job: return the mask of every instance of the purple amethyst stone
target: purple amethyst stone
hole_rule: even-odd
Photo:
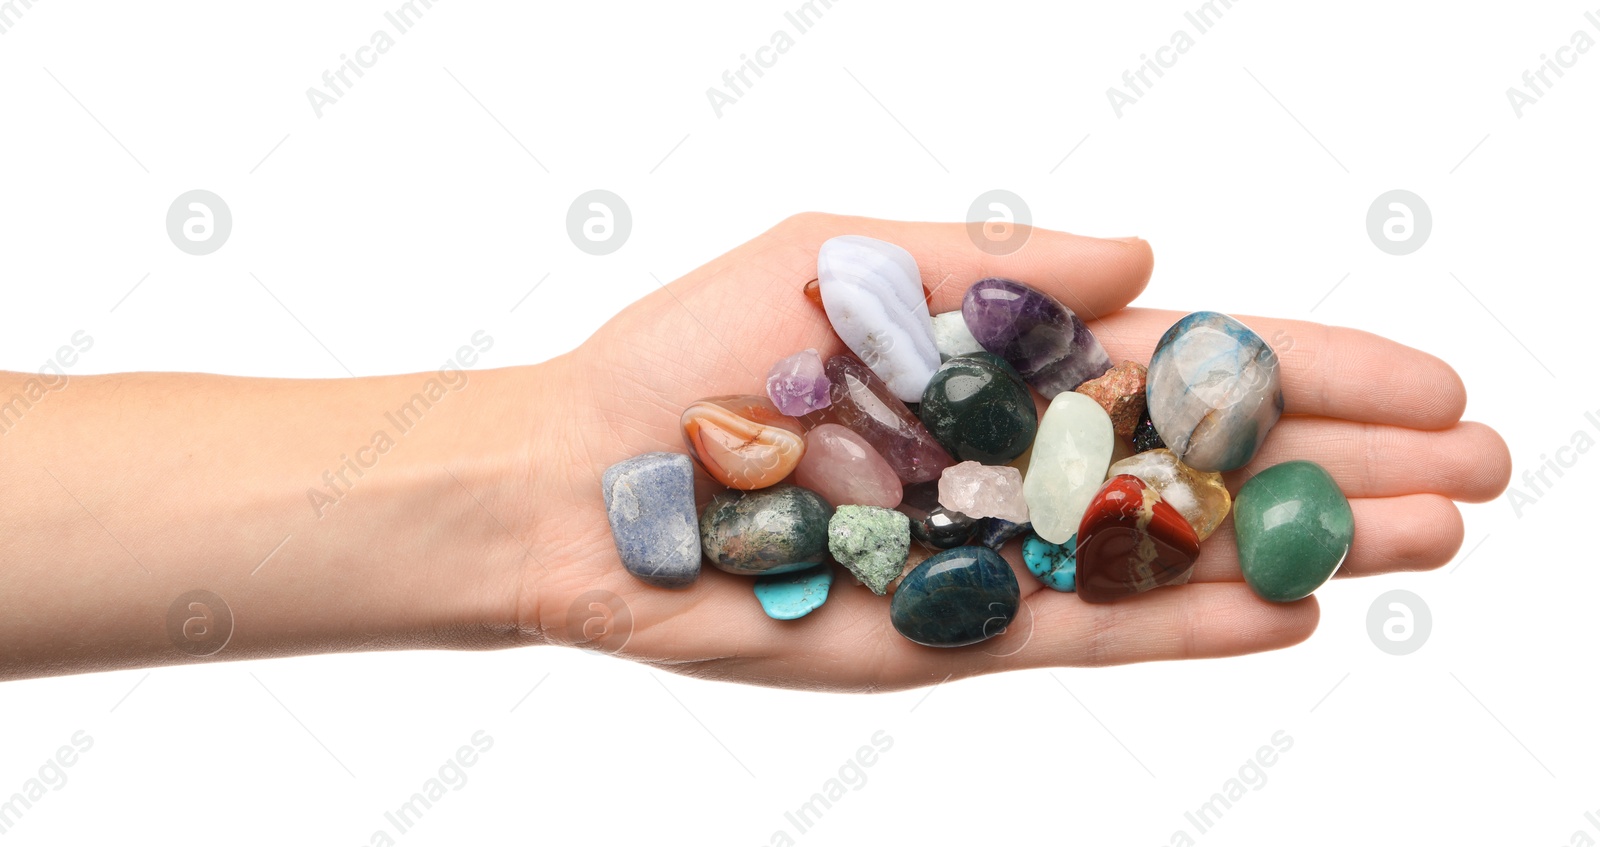
[[[772,402],[783,414],[798,417],[830,406],[830,381],[826,375],[823,362],[815,349],[807,349],[781,360],[774,365],[767,379],[767,393]]]
[[[1015,280],[993,277],[975,282],[964,295],[962,316],[973,336],[985,349],[1008,361],[1044,398],[1053,398],[1107,372],[1112,366],[1111,358],[1077,315],[1051,295]]]

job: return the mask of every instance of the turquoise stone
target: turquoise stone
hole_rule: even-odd
[[[1162,334],[1149,365],[1146,391],[1148,411],[1161,440],[1185,465],[1203,472],[1236,470],[1249,462],[1285,409],[1277,357],[1271,346],[1241,322],[1221,313],[1201,311],[1185,316]]]
[[[1026,382],[1004,359],[986,351],[953,357],[937,368],[922,394],[919,417],[932,435],[959,461],[975,461],[987,464],[1004,464],[1020,456],[1032,443],[1038,428],[1037,410]]]
[[[1290,602],[1308,596],[1332,577],[1348,555],[1354,532],[1353,514],[1350,505],[1329,473],[1317,464],[1307,461],[1292,461],[1268,467],[1243,485],[1235,500],[1233,514],[1241,568],[1246,582],[1261,598],[1276,602]]]
[[[901,635],[918,644],[935,647],[955,647],[976,643],[1002,634],[1016,615],[1020,602],[1020,587],[1011,566],[995,551],[983,546],[961,546],[935,554],[912,569],[900,583],[891,603],[891,622]]]
[[[832,509],[820,495],[808,489],[786,483],[754,491],[729,490],[715,495],[700,516],[699,526],[701,546],[707,559],[718,568],[733,574],[750,575],[792,572],[810,567],[822,561],[826,553],[828,527]]]
[[[1077,538],[1076,533],[1063,544],[1053,544],[1031,533],[1023,542],[1023,555],[1026,567],[1045,586],[1063,592],[1074,592],[1076,585],[1076,556]]]
[[[834,578],[832,567],[825,563],[799,572],[766,575],[756,579],[754,583],[754,593],[766,614],[775,620],[793,620],[804,616],[822,606],[826,600]]]

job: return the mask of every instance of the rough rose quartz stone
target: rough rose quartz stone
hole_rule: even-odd
[[[746,490],[763,488],[780,482],[794,470],[805,450],[804,432],[800,421],[784,415],[765,397],[753,395],[728,395],[702,399],[689,406],[682,415],[681,426],[690,454],[717,481],[732,488]]]
[[[1026,284],[1005,278],[987,278],[974,283],[963,296],[962,315],[973,337],[989,351],[1007,360],[1028,383],[1048,399],[1074,389],[1087,380],[1100,376],[1113,366],[1108,355],[1080,318],[1052,296]]]
[[[939,501],[944,507],[975,518],[996,518],[1018,524],[1029,522],[1028,507],[1023,494],[1023,481],[1020,472],[1013,467],[985,465],[975,461],[966,461],[946,469],[941,476],[939,484]]]
[[[767,395],[783,414],[794,416],[805,415],[826,407],[830,404],[830,384],[820,357],[813,347],[779,360],[769,373],[766,384]]]
[[[806,451],[795,471],[794,483],[819,494],[833,506],[858,505],[894,508],[902,501],[903,490],[899,477],[883,458],[859,435],[838,424],[824,423],[811,430],[806,437]]]
[[[888,388],[886,384],[863,363],[851,356],[839,355],[828,360],[824,368],[831,382],[832,405],[824,412],[826,422],[837,423],[859,435],[884,458],[903,483],[912,484],[934,480],[954,461],[914,414]]]

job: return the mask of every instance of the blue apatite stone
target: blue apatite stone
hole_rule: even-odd
[[[1152,356],[1147,379],[1147,408],[1159,437],[1183,463],[1199,471],[1216,472],[1235,470],[1250,461],[1284,410],[1278,359],[1270,345],[1241,322],[1222,313],[1203,311],[1184,316],[1163,334]]]
[[[939,552],[920,563],[903,578],[893,597],[891,608],[891,621],[898,632],[915,643],[936,647],[955,647],[976,643],[1003,633],[1016,614],[1020,603],[1020,587],[1011,566],[996,551],[973,544]]]
[[[978,531],[979,541],[984,546],[997,551],[1007,542],[1021,535],[1032,531],[1032,523],[1014,523],[1000,518],[990,517],[979,520]]]
[[[1074,592],[1076,585],[1076,554],[1077,538],[1076,533],[1063,544],[1053,544],[1032,533],[1023,542],[1023,557],[1027,569],[1047,587],[1063,592]]]
[[[663,588],[683,588],[694,582],[700,573],[702,554],[695,504],[693,464],[686,454],[655,451],[628,459],[610,466],[602,476],[601,485],[614,542],[624,568],[642,581]]]
[[[758,577],[754,582],[754,592],[767,616],[777,620],[793,620],[804,616],[822,606],[827,599],[834,576],[830,566],[825,563],[802,571]]]

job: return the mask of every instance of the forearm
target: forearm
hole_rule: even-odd
[[[526,599],[525,568],[538,569],[526,545],[535,527],[531,506],[539,492],[533,449],[559,427],[550,365],[474,372],[456,370],[347,380],[266,380],[191,374],[127,374],[73,378],[41,395],[30,374],[0,373],[0,403],[19,397],[25,402],[0,409],[0,570],[5,574],[0,599],[0,677],[11,678],[193,661],[363,649],[492,646],[526,641],[515,621]],[[180,597],[199,588],[220,597],[234,620],[225,645],[210,658],[196,658],[220,644],[223,611],[180,604],[179,621],[195,618],[187,633],[169,634],[169,614]]]

